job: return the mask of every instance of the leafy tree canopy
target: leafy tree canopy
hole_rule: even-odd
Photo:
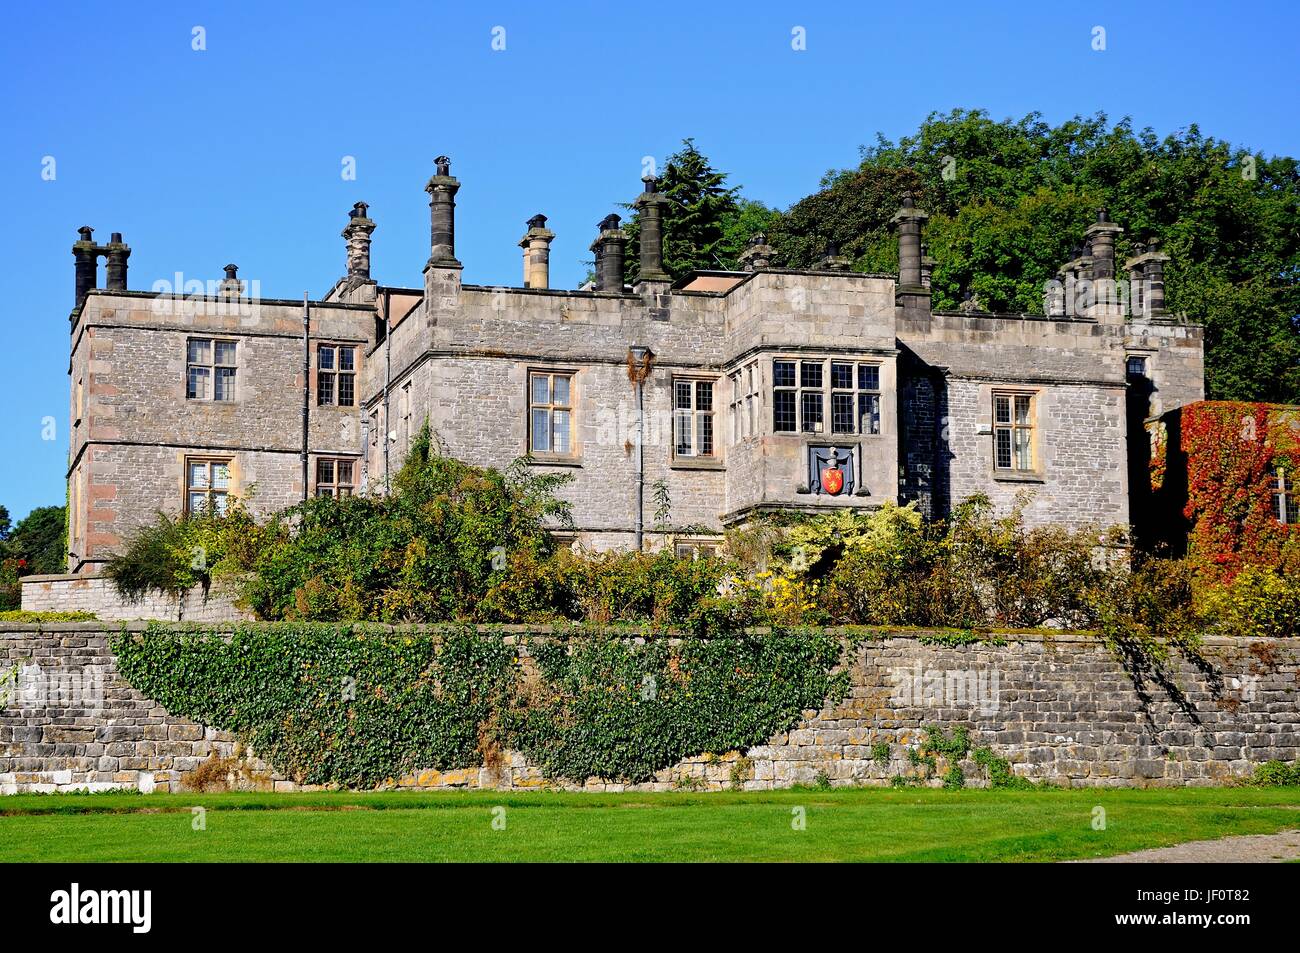
[[[7,510],[0,505],[0,558],[26,561],[22,575],[63,573],[67,570],[66,508],[62,506],[37,507],[10,529],[11,521]]]
[[[1157,239],[1172,258],[1165,272],[1168,307],[1207,325],[1207,391],[1210,398],[1300,402],[1300,176],[1293,157],[1266,157],[1203,135],[1195,124],[1161,139],[1150,130],[1135,131],[1127,119],[1112,124],[1105,114],[1074,118],[1054,127],[1035,112],[1019,120],[994,121],[981,109],[929,115],[915,134],[863,148],[859,168],[828,173],[820,191],[794,204],[770,230],[781,263],[795,268],[811,266],[831,241],[863,271],[896,270],[898,252],[889,222],[903,190],[911,188],[930,215],[925,238],[936,264],[933,276],[934,308],[952,308],[972,293],[990,310],[1042,313],[1044,282],[1054,277],[1103,204],[1125,231],[1116,247],[1120,266],[1138,241]]]

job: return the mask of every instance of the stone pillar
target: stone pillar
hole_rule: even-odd
[[[449,167],[450,161],[445,155],[435,158],[436,174],[427,182],[426,191],[430,193],[431,223],[431,250],[430,265],[460,267],[460,262],[455,258],[454,239],[454,218],[455,196],[460,186],[459,181],[450,175]]]
[[[832,271],[850,271],[851,262],[839,254],[838,243],[828,242],[824,254],[814,265],[815,270]]]
[[[241,297],[244,283],[237,276],[237,265],[232,263],[224,266],[225,277],[220,283],[217,294],[221,297]]]
[[[928,215],[916,207],[911,192],[905,192],[902,201],[902,207],[890,221],[897,226],[899,245],[899,293],[922,288],[921,275],[921,244],[922,226]]]
[[[667,197],[657,191],[657,179],[653,176],[643,176],[644,191],[635,201],[634,206],[638,212],[640,258],[639,263],[639,281],[670,281],[671,277],[663,268],[663,209],[667,202]]]
[[[549,288],[549,247],[556,234],[546,228],[547,217],[538,213],[527,221],[528,230],[519,243],[523,253],[523,284],[524,288],[545,289]]]
[[[750,272],[762,270],[770,267],[773,250],[767,243],[767,236],[762,231],[752,236],[745,249],[739,256],[739,264],[742,270]]]
[[[922,312],[928,315],[930,303],[930,290],[922,280],[922,231],[924,222],[928,219],[928,214],[916,207],[911,191],[904,193],[901,208],[890,221],[897,227],[899,247],[899,279],[896,288],[896,303],[913,313]]]
[[[93,242],[93,229],[88,226],[83,226],[77,230],[80,238],[72,247],[75,263],[75,298],[74,307],[81,307],[88,292],[97,287],[98,261],[99,248]]]
[[[620,227],[620,217],[612,213],[598,224],[599,235],[590,247],[595,254],[596,275],[594,291],[621,292],[624,286],[623,278],[625,246],[627,237]]]
[[[111,234],[109,245],[104,246],[103,251],[106,256],[106,288],[112,290],[127,290],[127,280],[128,260],[131,250],[123,241],[121,233],[115,232]]]
[[[368,218],[368,204],[363,202],[356,202],[349,214],[349,222],[341,233],[346,243],[347,280],[353,284],[371,281],[371,259],[370,254],[371,236],[376,227],[376,223]]]
[[[1123,229],[1109,220],[1107,208],[1098,209],[1096,222],[1086,230],[1085,235],[1091,251],[1091,305],[1088,316],[1097,320],[1123,318],[1124,309],[1115,281],[1115,241]]]
[[[1125,262],[1130,274],[1131,283],[1138,289],[1133,292],[1134,303],[1133,314],[1148,317],[1161,317],[1166,315],[1163,270],[1164,263],[1170,260],[1169,256],[1160,252],[1158,241],[1153,239],[1144,246],[1138,245],[1135,250],[1139,253]]]
[[[923,243],[921,247],[920,272],[921,282],[922,286],[927,289],[931,289],[933,269],[936,263],[934,259],[929,256],[927,246]]]

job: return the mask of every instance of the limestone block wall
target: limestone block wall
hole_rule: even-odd
[[[1075,786],[1214,785],[1244,776],[1261,761],[1300,759],[1300,648],[1290,641],[1207,639],[1198,659],[1174,656],[1161,672],[1118,658],[1091,636],[1004,633],[1002,644],[936,645],[902,633],[845,646],[852,687],[843,701],[806,713],[799,726],[747,751],[703,754],[666,769],[646,788],[769,789],[826,778],[832,785],[887,784],[893,776],[916,773],[908,755],[931,726],[949,733],[964,725],[976,746],[987,745],[1020,776]],[[237,752],[233,737],[172,716],[119,679],[108,643],[111,627],[91,624],[0,625],[0,675],[13,676],[0,681],[0,793],[118,787],[180,790],[183,775],[211,756],[230,758]],[[502,763],[490,768],[445,773],[430,769],[400,780],[404,788],[542,787],[546,779],[517,752],[507,752]],[[290,791],[293,784],[244,751],[245,781]],[[615,791],[624,785],[591,780],[586,789]],[[979,768],[967,760],[966,777],[979,782]]]
[[[24,577],[21,581],[22,610],[37,612],[90,612],[105,621],[147,619],[175,621],[216,622],[251,618],[250,614],[236,607],[232,594],[214,588],[206,598],[198,587],[178,599],[156,592],[150,592],[137,603],[131,603],[121,597],[107,578],[88,574],[63,574]]]

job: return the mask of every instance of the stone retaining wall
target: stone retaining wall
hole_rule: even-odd
[[[1016,775],[1077,786],[1210,785],[1245,776],[1263,760],[1300,760],[1300,651],[1292,641],[1207,639],[1199,659],[1172,657],[1162,672],[1120,659],[1090,636],[1006,634],[1004,644],[930,645],[915,633],[899,633],[850,648],[851,691],[841,703],[807,713],[801,726],[748,751],[696,757],[663,771],[648,788],[765,789],[826,779],[833,785],[890,783],[891,777],[918,772],[908,756],[929,727],[967,727],[974,742],[1009,760]],[[87,624],[0,625],[0,792],[126,788],[180,790],[183,776],[212,756],[237,759],[242,783],[292,791],[296,786],[238,747],[230,736],[170,715],[119,679],[108,644],[109,626]],[[546,782],[518,753],[507,752],[500,766],[455,772],[426,771],[400,781],[402,787],[538,787]],[[967,778],[980,779],[980,768],[968,761],[963,764]],[[624,786],[592,781],[588,790],[620,790]],[[888,745],[887,757],[877,760],[879,744]]]
[[[106,577],[89,574],[30,575],[21,579],[21,608],[28,611],[89,612],[106,621],[131,620],[150,620],[213,622],[251,618],[250,614],[236,608],[233,596],[215,589],[206,596],[198,586],[179,599],[152,591],[135,604],[121,597]]]

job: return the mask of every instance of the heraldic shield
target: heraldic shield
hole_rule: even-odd
[[[801,486],[797,492],[831,496],[850,495],[864,495],[860,492],[854,493],[857,488],[856,472],[853,449],[824,446],[812,446],[807,449],[809,454],[807,483]]]

